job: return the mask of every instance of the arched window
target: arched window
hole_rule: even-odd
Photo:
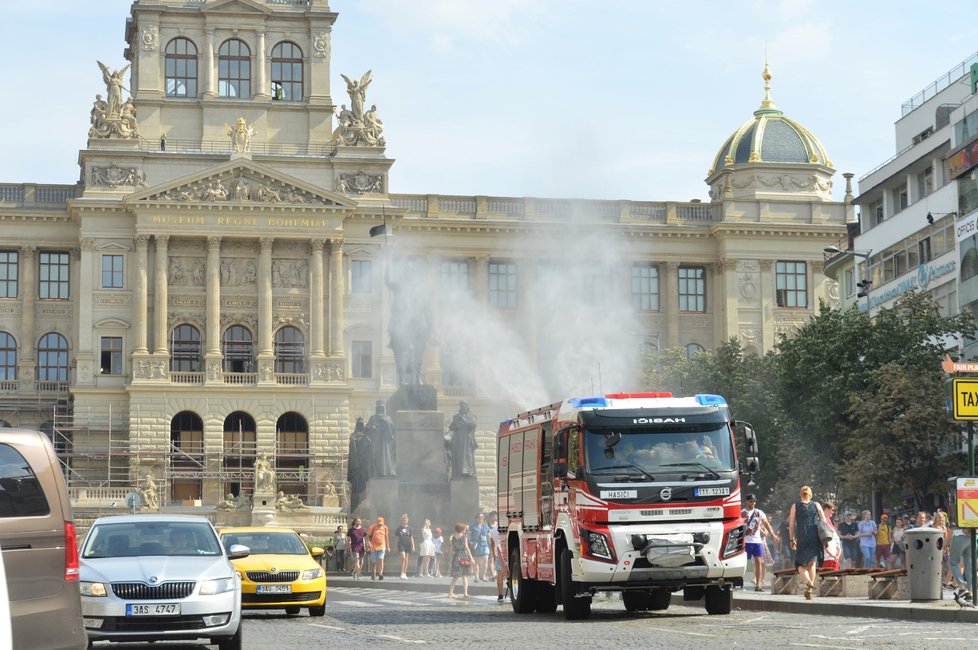
[[[186,38],[178,37],[168,43],[165,50],[165,90],[166,96],[175,97],[197,97],[197,78],[198,72],[197,49],[193,42]]]
[[[685,351],[687,359],[692,359],[698,354],[705,352],[705,348],[701,345],[697,343],[690,343],[685,346]]]
[[[41,382],[68,382],[68,345],[65,337],[55,332],[50,332],[41,337],[37,350],[38,361],[37,368],[37,380]]]
[[[275,335],[275,373],[305,373],[304,362],[305,358],[304,339],[302,332],[293,326],[286,326],[279,329]]]
[[[224,371],[235,373],[254,373],[254,357],[252,333],[242,325],[232,325],[225,331],[222,343],[222,347],[224,359]]]
[[[0,332],[0,381],[12,381],[17,379],[17,349],[16,342],[13,336],[6,332]]]
[[[302,51],[296,44],[289,42],[277,43],[272,51],[271,62],[271,73],[272,95],[273,99],[288,101],[301,101],[303,97],[303,68]]]
[[[309,453],[309,432],[307,420],[297,412],[286,412],[279,417],[276,423],[276,466],[278,473],[277,486],[288,494],[296,494],[308,501],[309,495],[308,487]]]
[[[199,330],[191,324],[181,324],[174,328],[171,333],[170,352],[171,356],[170,363],[170,370],[180,372],[200,372],[202,364],[201,359],[201,338]]]
[[[251,78],[250,69],[250,48],[243,41],[236,39],[230,39],[221,44],[218,57],[219,75],[219,95],[223,97],[246,98],[251,97],[250,82]]]

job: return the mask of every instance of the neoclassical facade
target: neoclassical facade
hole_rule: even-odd
[[[41,428],[53,435],[75,493],[101,486],[128,486],[148,474],[156,479],[164,503],[198,499],[210,504],[253,489],[254,460],[264,454],[273,459],[279,487],[314,504],[346,491],[346,461],[353,423],[393,393],[399,382],[387,334],[403,317],[389,289],[401,285],[411,303],[427,305],[423,378],[437,390],[441,410],[451,414],[464,397],[480,420],[478,466],[486,502],[491,501],[494,424],[520,410],[564,398],[566,393],[638,389],[644,350],[681,346],[692,352],[736,337],[750,352],[763,353],[811,316],[827,293],[822,250],[842,238],[852,208],[831,198],[833,168],[817,138],[774,107],[766,71],[762,107],[725,142],[708,173],[711,202],[608,201],[395,194],[384,126],[369,98],[371,73],[342,75],[338,90],[332,87],[330,36],[336,16],[324,0],[139,0],[127,25],[125,63],[93,63],[94,101],[87,148],[80,152],[80,182],[74,186],[0,184],[0,418],[11,425]]]

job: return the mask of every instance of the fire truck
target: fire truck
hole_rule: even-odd
[[[522,413],[500,424],[497,449],[497,491],[501,547],[509,573],[511,605],[516,613],[553,612],[561,604],[566,620],[590,617],[592,597],[599,591],[617,591],[627,611],[664,610],[669,606],[673,592],[682,591],[685,600],[703,600],[708,614],[730,614],[733,587],[742,586],[746,565],[740,483],[741,474],[752,480],[758,469],[756,434],[750,424],[732,421],[725,398],[709,394],[681,397],[660,393],[619,393],[569,399]],[[745,458],[738,462],[735,435],[743,435]]]

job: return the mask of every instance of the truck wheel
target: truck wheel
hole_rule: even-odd
[[[589,618],[591,613],[591,597],[576,597],[578,592],[578,585],[572,580],[571,553],[569,549],[565,548],[561,550],[560,563],[560,573],[561,597],[565,620],[577,620]]]
[[[552,613],[556,611],[557,607],[557,602],[556,591],[554,586],[542,581],[535,581],[534,585],[536,592],[536,603],[535,608],[538,613]]]
[[[721,587],[714,585],[706,586],[705,593],[705,608],[708,614],[713,615],[725,615],[730,614],[732,607],[732,589],[728,586]]]
[[[668,609],[671,602],[671,592],[666,589],[655,589],[650,592],[650,603],[648,609],[652,611],[662,611]]]
[[[626,611],[631,612],[644,611],[649,609],[651,600],[651,595],[649,591],[633,591],[622,591],[622,600]]]
[[[528,614],[533,612],[535,606],[534,581],[530,580],[524,579],[522,575],[520,557],[520,549],[517,547],[511,550],[510,557],[510,578],[511,582],[510,589],[512,606],[515,613],[522,614]]]

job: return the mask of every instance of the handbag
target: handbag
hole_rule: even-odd
[[[471,561],[467,558],[463,557],[459,559],[459,565],[463,567],[467,567],[471,565]]]
[[[820,518],[817,522],[817,527],[819,539],[823,544],[831,540],[834,536],[834,532],[830,525],[826,522],[824,518]]]

